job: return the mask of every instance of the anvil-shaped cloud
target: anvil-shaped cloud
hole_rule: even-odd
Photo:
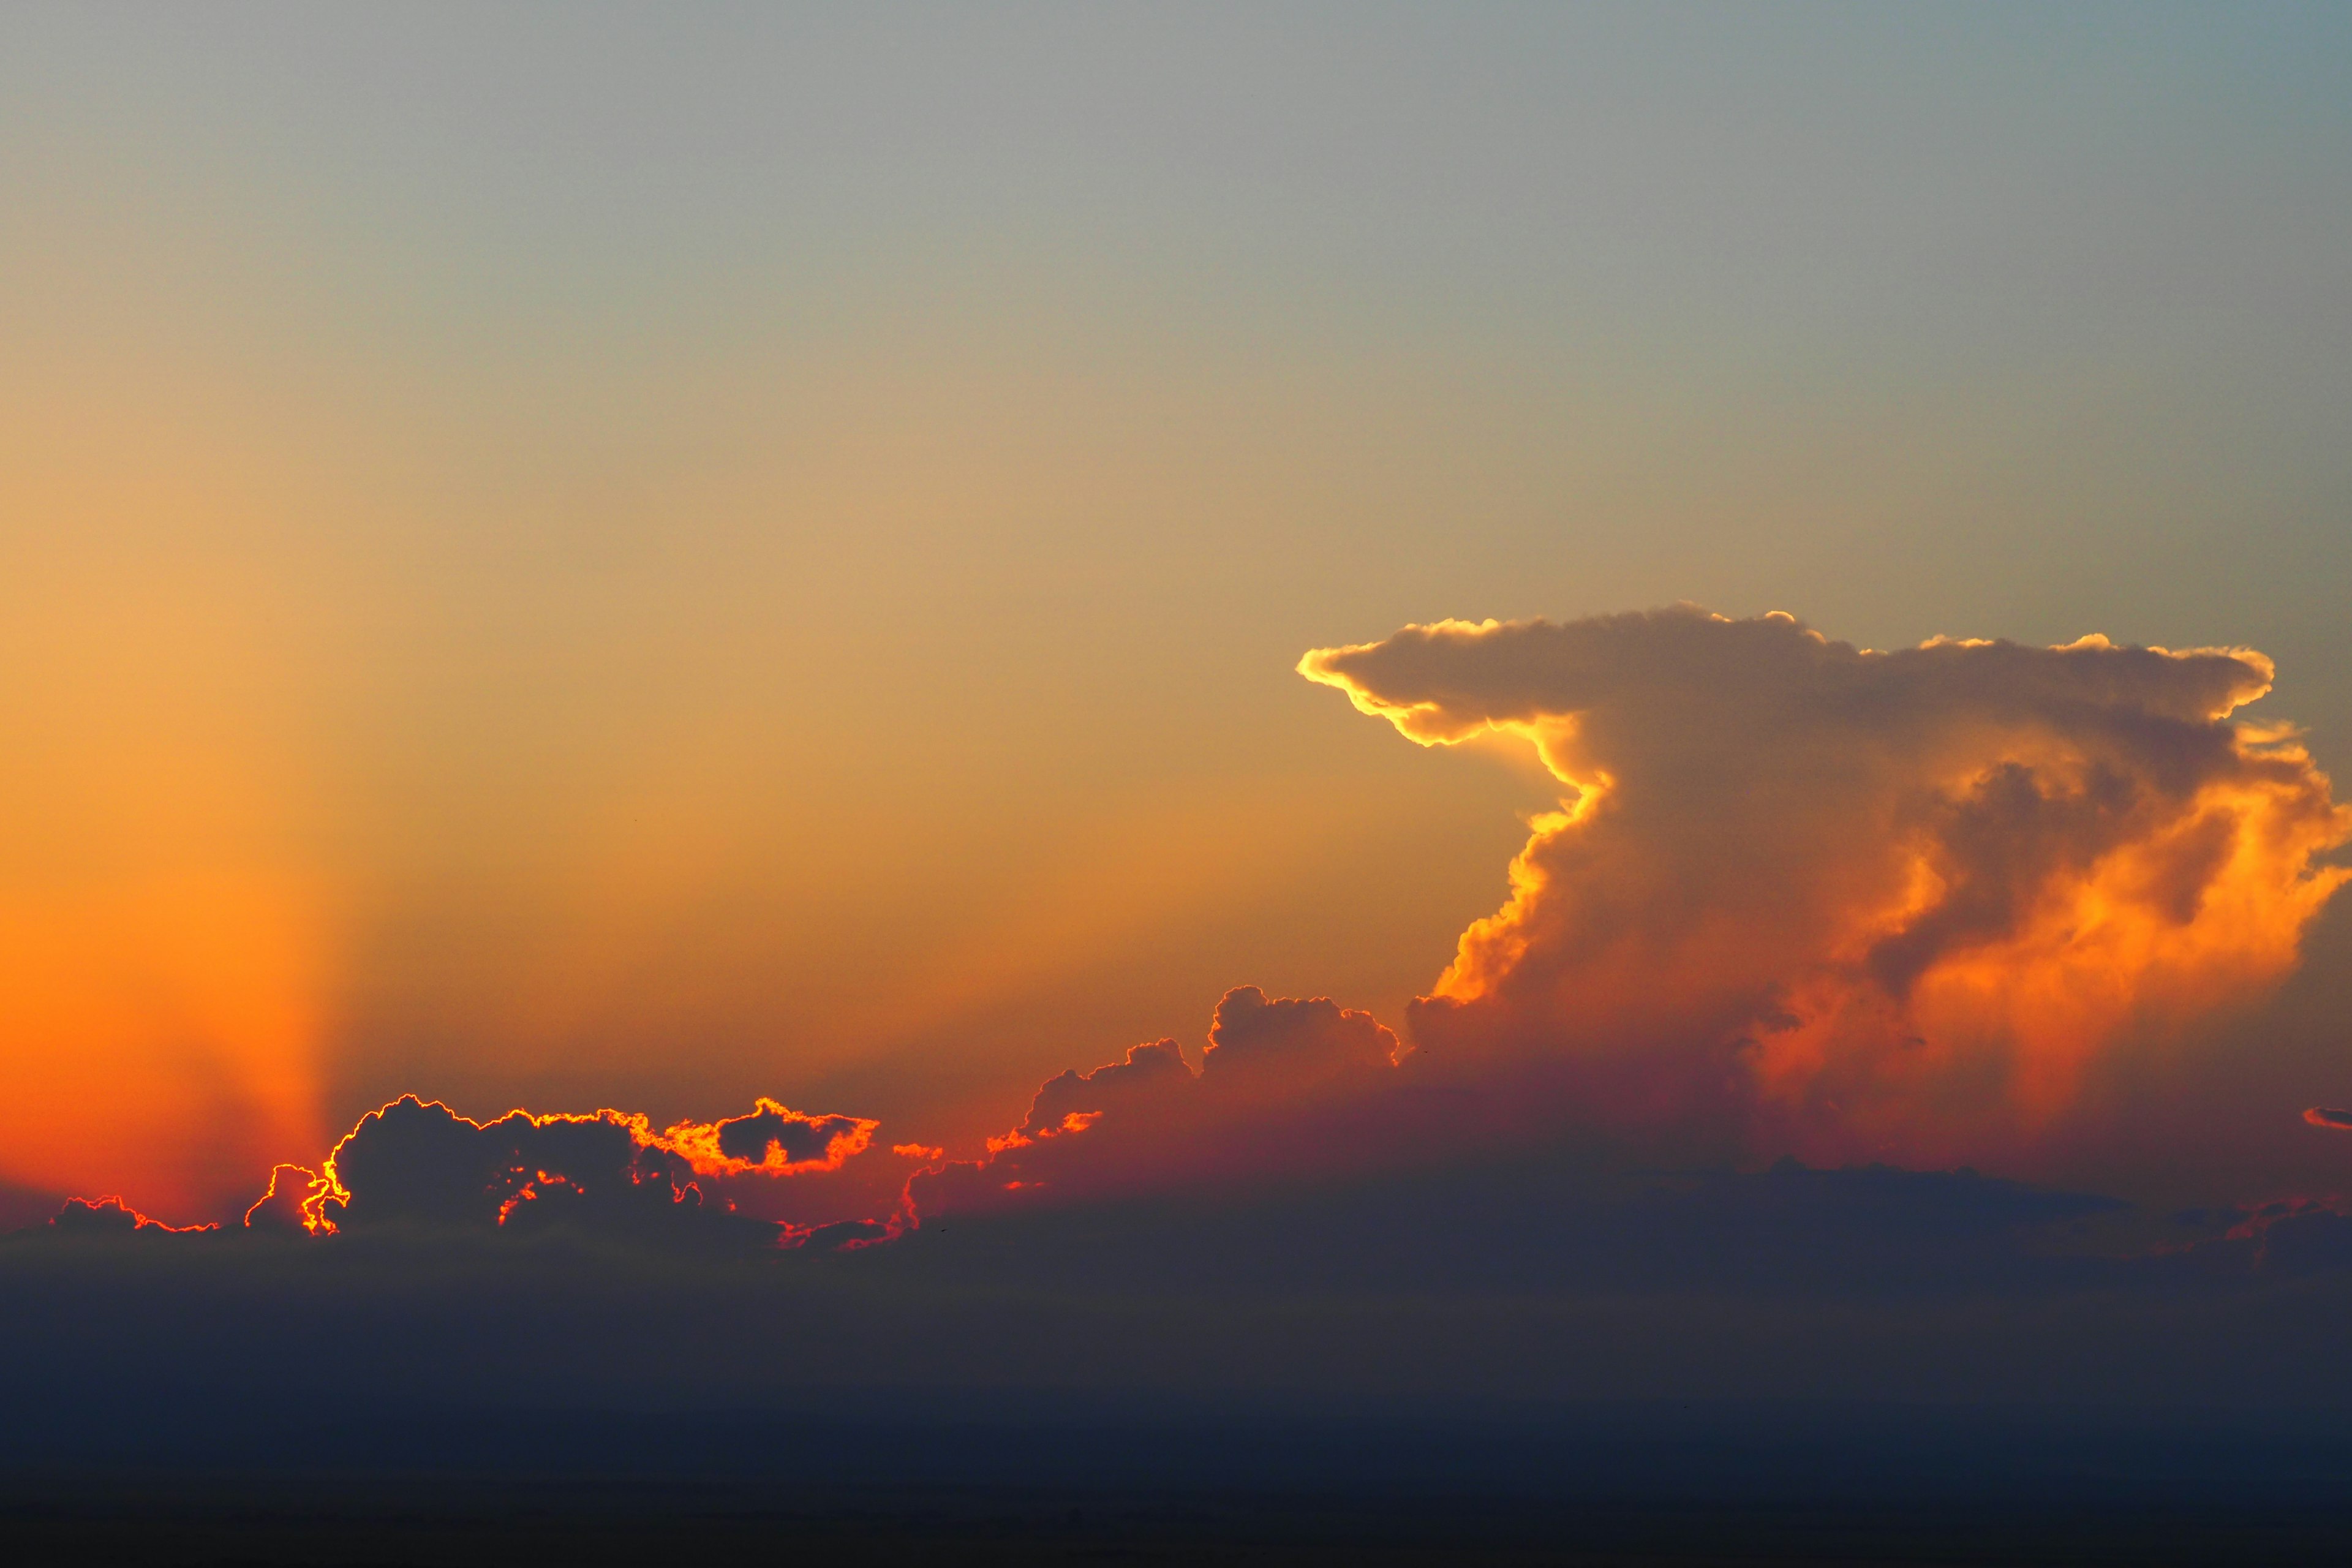
[[[1197,1080],[1171,1041],[1135,1048],[1125,1062],[1046,1084],[1028,1119],[980,1162],[919,1177],[911,1189],[924,1212],[981,1208],[1280,1171],[1428,1163],[1578,1129],[1657,1160],[1894,1159],[1916,1165],[2002,1161],[2061,1134],[2086,1078],[2272,984],[2294,966],[2302,932],[2351,872],[2318,858],[2352,837],[2352,818],[2289,732],[2231,721],[2271,686],[2272,664],[2252,650],[2120,648],[2095,636],[2058,648],[1945,639],[1887,654],[1832,641],[1782,614],[1740,622],[1684,606],[1573,622],[1412,626],[1382,642],[1309,652],[1299,669],[1424,745],[1497,732],[1524,738],[1572,795],[1535,821],[1506,906],[1463,934],[1455,960],[1405,1019],[1412,1047],[1392,1069],[1369,1043],[1347,1054],[1309,1030],[1271,1041],[1259,1059],[1296,1058],[1255,1085],[1221,1068],[1233,1032],[1266,1006],[1253,989],[1227,996]],[[1333,1032],[1349,1017],[1330,1002],[1274,1004]]]
[[[1645,1122],[1728,1116],[1748,1135],[1815,1155],[1892,1149],[1932,1161],[2031,1139],[2063,1113],[2100,1054],[2257,992],[2293,968],[2302,931],[2351,872],[2315,859],[2352,836],[2352,818],[2288,732],[2231,721],[2272,684],[2271,661],[2251,650],[2122,648],[2095,636],[2059,648],[1948,639],[1884,654],[1830,640],[1783,615],[1735,622],[1688,606],[1582,621],[1412,626],[1380,643],[1310,652],[1299,668],[1426,745],[1496,730],[1524,737],[1575,796],[1536,824],[1504,909],[1465,932],[1455,961],[1408,1020],[1422,1049],[1470,1073],[1501,1060],[1557,1063],[1616,1117]]]

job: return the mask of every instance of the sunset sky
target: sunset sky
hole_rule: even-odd
[[[572,1349],[526,1365],[459,1331],[416,1328],[416,1355],[537,1398],[612,1348],[614,1389],[799,1388],[772,1321],[890,1386],[1204,1384],[1669,1393],[1688,1380],[1811,1395],[2127,1378],[2083,1345],[2227,1340],[2252,1360],[2176,1373],[2352,1401],[2352,9],[2318,5],[252,6],[12,6],[0,41],[0,1302],[130,1302],[155,1277],[197,1303],[136,1353],[190,1364],[340,1300],[402,1324],[452,1323],[498,1279],[597,1280]],[[541,1247],[518,1264],[436,1237],[580,1234],[652,1258],[792,1252],[767,1282]],[[714,1328],[673,1352],[620,1329],[639,1288]],[[1350,1300],[1329,1335],[1246,1302]],[[2046,1303],[2031,1321],[1968,1304],[1988,1290]],[[1595,1284],[1675,1305],[1620,1321]],[[924,1313],[978,1301],[949,1352]],[[84,1230],[183,1250],[73,1251]],[[2197,1268],[2210,1314],[2166,1316]]]

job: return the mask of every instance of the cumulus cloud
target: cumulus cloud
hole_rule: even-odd
[[[1286,1098],[1319,1089],[1335,1081],[1392,1066],[1401,1049],[1394,1034],[1366,1013],[1341,1009],[1328,999],[1269,999],[1255,986],[1241,986],[1228,993],[1219,1004],[1204,1056],[1202,1076],[1213,1086],[1228,1085],[1262,1098]]]
[[[560,1226],[661,1239],[799,1245],[820,1232],[740,1214],[706,1179],[754,1173],[780,1177],[835,1168],[867,1147],[877,1122],[852,1117],[803,1115],[763,1098],[747,1116],[707,1123],[681,1123],[656,1133],[644,1116],[606,1110],[583,1114],[534,1115],[519,1110],[484,1124],[410,1095],[370,1114],[337,1144],[318,1173],[284,1166],[273,1177],[273,1194],[287,1175],[310,1178],[305,1196],[292,1206],[308,1229],[331,1233],[390,1225],[528,1231]],[[823,1243],[871,1239],[887,1227],[876,1221],[873,1232],[823,1229]]]
[[[1893,652],[1861,651],[1779,615],[1739,622],[1686,606],[1579,621],[1410,626],[1378,643],[1311,651],[1299,668],[1424,745],[1497,731],[1525,739],[1570,793],[1512,864],[1509,901],[1464,933],[1454,961],[1407,1017],[1421,1072],[1478,1080],[1515,1068],[1549,1071],[1561,1092],[1620,1124],[1717,1128],[1726,1139],[1832,1156],[1893,1148],[1933,1161],[2032,1137],[2063,1113],[2105,1054],[2260,991],[2293,968],[2303,930],[2350,873],[2315,858],[2352,837],[2352,818],[2290,734],[2231,721],[2271,685],[2271,662],[2252,650],[2119,647],[2095,637],[2059,648],[1943,639]]]

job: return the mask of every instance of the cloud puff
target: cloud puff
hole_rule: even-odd
[[[2271,662],[2251,650],[2122,648],[2095,637],[2060,648],[1943,639],[1893,652],[1856,650],[1779,615],[1737,622],[1684,606],[1573,622],[1412,626],[1379,643],[1312,651],[1299,668],[1423,745],[1495,731],[1524,738],[1571,793],[1512,864],[1510,900],[1464,934],[1454,961],[1407,1017],[1422,1073],[1488,1081],[1513,1066],[1550,1074],[1557,1092],[1620,1124],[1715,1128],[1725,1139],[1833,1157],[1892,1148],[1933,1163],[2035,1136],[2065,1111],[2105,1053],[2257,992],[2293,968],[2302,931],[2351,872],[2314,859],[2352,836],[2352,816],[2288,735],[2230,721],[2270,688]]]
[[[1217,1008],[1203,1060],[1202,1077],[1213,1087],[1227,1086],[1260,1098],[1285,1098],[1318,1090],[1337,1080],[1393,1065],[1401,1050],[1394,1034],[1366,1013],[1341,1009],[1329,1000],[1269,999],[1255,986],[1241,986],[1226,994]]]
[[[990,1144],[987,1158],[920,1173],[908,1183],[909,1204],[924,1215],[991,1211],[1037,1201],[1087,1200],[1184,1184],[1213,1187],[1309,1169],[1365,1163],[1342,1126],[1372,1110],[1395,1081],[1400,1043],[1377,1019],[1325,999],[1270,999],[1255,985],[1228,991],[1215,1010],[1202,1068],[1195,1074],[1173,1039],[1137,1045],[1123,1060],[1086,1072],[1067,1071],[1041,1086],[1023,1123]]]
[[[2303,1111],[2304,1121],[2312,1126],[2338,1130],[2352,1131],[2352,1109],[2313,1107]]]
[[[1409,1013],[1412,1050],[1368,1016],[1240,987],[1221,1002],[1197,1075],[1172,1040],[1136,1047],[1122,1062],[1052,1079],[987,1157],[919,1175],[908,1189],[921,1214],[991,1212],[1275,1174],[1456,1163],[1578,1128],[1589,1146],[1617,1139],[1616,1160],[1708,1163],[1786,1154],[1945,1164],[2047,1138],[2102,1057],[2261,989],[2293,967],[2302,930],[2349,873],[2315,861],[2352,832],[2325,778],[2284,734],[2231,722],[2236,710],[2269,689],[2271,664],[2252,651],[2122,648],[2094,637],[2060,648],[1943,640],[1886,655],[1832,642],[1782,615],[1738,623],[1689,606],[1574,623],[1412,626],[1381,643],[1310,653],[1300,668],[1425,744],[1500,731],[1527,739],[1571,793],[1513,863],[1510,901],[1464,934],[1455,961]]]

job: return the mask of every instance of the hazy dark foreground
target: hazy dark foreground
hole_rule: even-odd
[[[17,1426],[1,1437],[0,1546],[15,1563],[483,1564],[641,1562],[717,1552],[724,1560],[857,1563],[2137,1563],[2339,1562],[2352,1550],[2352,1425],[2333,1415],[1653,1405],[1505,1411],[1360,1410],[1326,1420],[1208,1410],[1136,1420],[1105,1401],[1024,1415],[933,1407],[894,1420],[838,1421],[819,1408],[750,1415],[418,1412],[292,1427],[251,1412],[225,1411],[207,1430],[109,1426],[99,1411],[60,1411],[46,1432]]]

